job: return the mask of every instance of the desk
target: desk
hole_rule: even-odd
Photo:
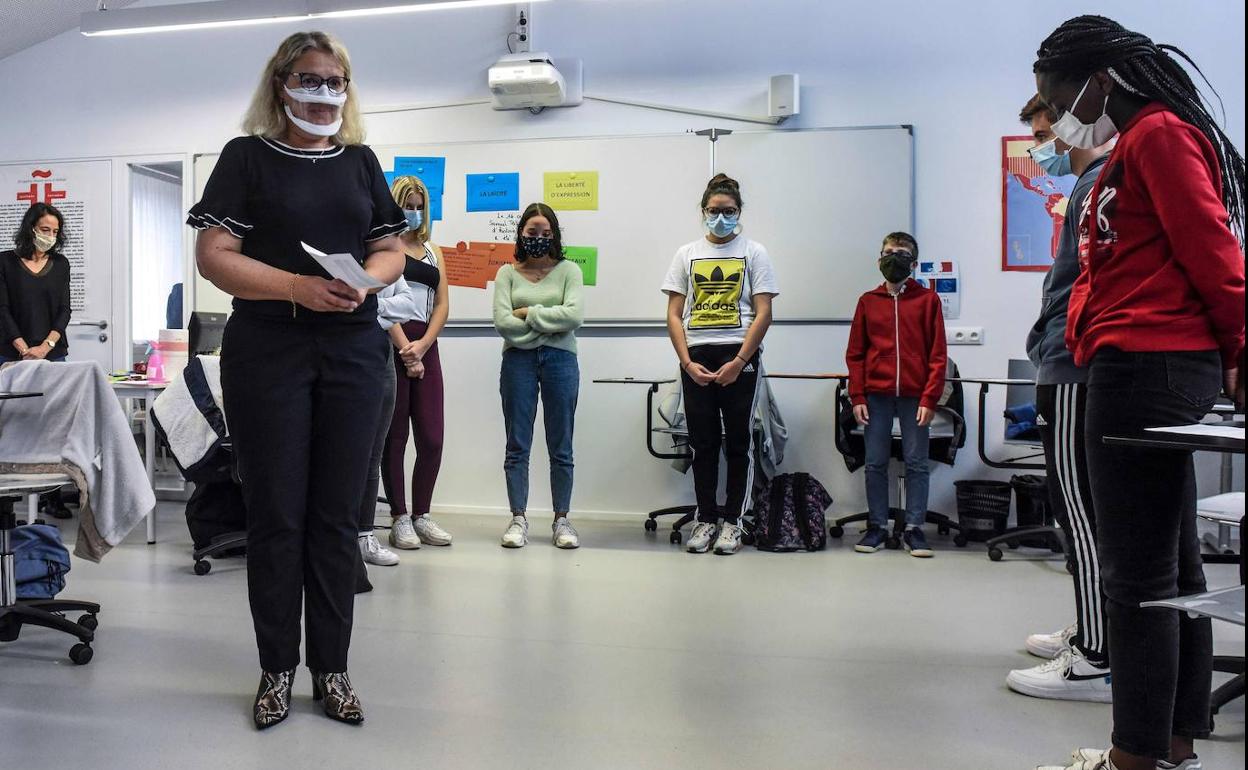
[[[10,400],[43,397],[43,393],[39,392],[0,392],[0,401],[5,400]]]
[[[964,384],[980,384],[978,402],[977,448],[981,461],[990,468],[1013,470],[1045,470],[1045,463],[1030,463],[1019,461],[1029,459],[1028,457],[995,461],[988,457],[986,450],[986,402],[988,390],[993,386],[1032,386],[1036,383],[1031,379],[1008,378],[989,378],[956,377],[947,379],[951,382],[960,382]]]
[[[155,494],[155,465],[156,443],[155,427],[151,415],[152,402],[168,387],[169,382],[127,381],[111,382],[111,387],[119,399],[141,400],[147,413],[144,423],[144,461],[147,476]],[[156,544],[155,520],[156,512],[154,508],[147,518],[146,529],[148,544]]]

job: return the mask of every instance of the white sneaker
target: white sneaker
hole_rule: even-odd
[[[393,566],[399,564],[399,558],[397,554],[381,545],[374,533],[358,536],[357,540],[361,554],[365,563],[378,566]]]
[[[1037,698],[1104,703],[1112,702],[1111,676],[1109,668],[1093,664],[1077,649],[1071,648],[1061,653],[1056,659],[1031,668],[1011,671],[1007,677],[1007,686],[1014,691]]]
[[[1109,760],[1109,750],[1084,748],[1075,750],[1072,754],[1073,764],[1068,766],[1041,766],[1036,770],[1115,770],[1116,766]],[[1198,757],[1193,757],[1177,764],[1173,764],[1164,760],[1158,760],[1157,765],[1158,770],[1203,770],[1203,765]]]
[[[1026,638],[1025,646],[1028,652],[1035,656],[1051,660],[1059,656],[1061,652],[1069,648],[1078,627],[1074,623],[1064,629],[1050,634],[1034,634]]]
[[[422,515],[415,518],[413,522],[415,531],[420,543],[436,546],[449,546],[452,542],[452,535],[443,529],[427,515]]]
[[[720,555],[731,555],[737,553],[743,546],[743,531],[740,526],[726,522],[721,529],[714,545],[714,553]]]
[[[552,542],[555,547],[563,549],[574,549],[579,548],[579,536],[577,532],[568,521],[567,517],[559,517],[552,525]]]
[[[1072,754],[1073,763],[1069,765],[1055,765],[1037,766],[1037,770],[1116,770],[1116,766],[1109,760],[1109,750],[1080,749]]]
[[[525,546],[528,541],[528,522],[526,516],[513,516],[512,520],[504,534],[501,543],[504,548],[520,548]]]
[[[693,528],[686,549],[689,553],[705,553],[710,549],[712,541],[715,537],[716,533],[716,525],[703,522],[697,522]]]
[[[420,540],[414,528],[412,519],[410,515],[401,515],[393,520],[388,539],[391,546],[397,548],[409,550],[419,549]]]

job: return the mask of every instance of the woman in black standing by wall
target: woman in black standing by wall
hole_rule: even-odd
[[[366,146],[347,52],[339,42],[321,32],[290,35],[269,61],[243,125],[248,135],[228,142],[188,223],[201,230],[195,253],[201,274],[235,298],[223,342],[221,383],[248,511],[248,588],[262,671],[254,709],[255,725],[262,729],[286,719],[299,655],[302,608],[306,626],[306,661],[313,678],[313,695],[332,719],[359,724],[365,716],[346,672],[357,563],[357,520],[382,401],[388,341],[378,325],[376,297],[327,276],[301,247],[302,241],[326,253],[350,253],[381,285],[393,284],[402,273],[405,259],[396,235],[407,229],[406,217],[392,199],[377,158]]]
[[[14,237],[16,249],[0,254],[0,363],[19,360],[63,360],[68,352],[65,336],[71,313],[70,298],[70,269],[68,261],[61,253],[66,241],[63,215],[54,207],[45,203],[36,203],[26,212]]]

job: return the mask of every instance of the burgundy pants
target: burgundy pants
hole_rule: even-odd
[[[408,378],[402,359],[395,354],[396,386],[394,412],[382,459],[382,483],[394,517],[409,513],[405,493],[405,455],[410,433],[415,433],[416,458],[412,476],[412,514],[417,516],[428,513],[442,458],[444,431],[444,387],[437,342],[423,356],[425,371],[423,379]],[[424,322],[411,321],[402,326],[409,340],[420,339],[428,327]]]

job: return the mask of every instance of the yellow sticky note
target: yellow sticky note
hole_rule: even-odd
[[[597,171],[572,171],[570,172],[548,172],[544,174],[544,201],[555,210],[571,210],[594,211],[598,210],[598,194],[599,176]]]

